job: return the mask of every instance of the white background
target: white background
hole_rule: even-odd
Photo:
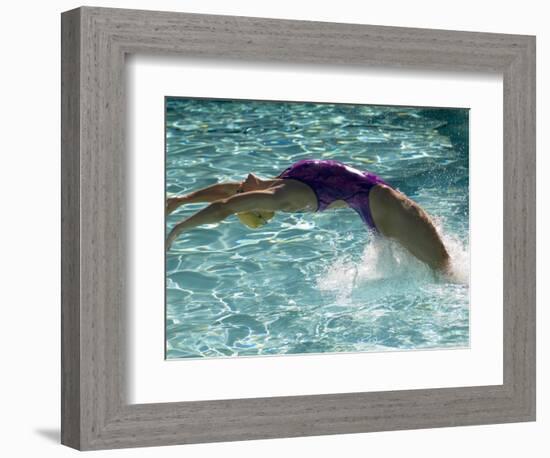
[[[129,157],[130,161],[130,252],[132,256],[130,282],[130,359],[131,403],[165,402],[427,388],[502,384],[502,200],[502,77],[494,74],[452,73],[373,69],[357,71],[325,66],[267,66],[259,64],[227,62],[215,63],[202,60],[133,56],[127,63]],[[224,97],[242,99],[303,100],[312,101],[464,107],[470,108],[471,271],[470,294],[470,348],[438,351],[404,351],[311,355],[288,357],[215,358],[203,360],[164,361],[164,210],[164,97],[166,95]]]
[[[0,449],[5,456],[69,456],[77,453],[58,445],[60,352],[59,307],[60,288],[59,225],[59,12],[79,5],[71,1],[37,2],[6,3],[2,12],[1,123],[1,166],[0,195],[2,200],[1,249],[2,284],[0,304],[4,313],[1,321],[2,375],[0,384],[2,435]],[[550,405],[547,390],[550,361],[548,357],[548,314],[542,306],[549,301],[548,288],[543,283],[549,272],[543,256],[548,252],[548,241],[538,237],[538,309],[537,314],[538,344],[538,421],[534,423],[481,426],[243,442],[99,452],[97,456],[172,456],[203,457],[310,456],[327,457],[337,455],[355,456],[462,457],[471,455],[547,457]],[[543,2],[483,2],[466,0],[444,4],[434,1],[355,2],[344,0],[336,2],[270,0],[261,2],[240,0],[134,1],[98,1],[95,5],[208,13],[438,28],[537,35],[538,124],[538,235],[548,231],[548,216],[541,212],[550,187],[541,179],[548,174],[548,159],[542,152],[548,149],[548,141],[543,136],[543,127],[550,122],[547,85],[550,56],[548,49],[550,35]]]

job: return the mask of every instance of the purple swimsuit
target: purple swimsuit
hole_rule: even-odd
[[[282,172],[277,178],[284,178],[294,179],[304,183],[310,187],[316,195],[318,204],[317,212],[323,211],[333,202],[337,200],[343,200],[358,213],[364,222],[372,229],[377,230],[370,211],[369,200],[369,191],[377,184],[389,185],[376,175],[372,173],[360,171],[335,160],[304,159],[293,164]]]

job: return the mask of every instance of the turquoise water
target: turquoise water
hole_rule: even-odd
[[[234,215],[220,223],[202,226],[179,236],[166,256],[166,358],[176,358],[455,348],[469,346],[469,204],[468,111],[464,109],[432,109],[355,105],[236,101],[167,98],[166,106],[166,194],[184,194],[218,182],[243,180],[250,171],[262,177],[274,177],[295,161],[307,158],[336,159],[360,169],[372,171],[420,204],[434,219],[453,258],[453,278],[439,277],[393,242],[373,237],[352,209],[340,209],[317,213],[279,213],[264,227],[254,230],[243,226]],[[167,232],[178,222],[208,204],[185,205],[167,218]]]

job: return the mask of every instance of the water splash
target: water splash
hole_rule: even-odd
[[[443,232],[439,221],[435,221],[436,226],[442,238],[451,258],[451,268],[448,274],[436,273],[425,264],[411,254],[397,242],[383,237],[371,237],[367,244],[359,261],[354,261],[348,257],[336,258],[317,279],[317,286],[320,291],[334,294],[340,303],[348,305],[353,299],[354,292],[358,290],[369,290],[371,297],[388,295],[395,291],[404,292],[417,290],[424,286],[437,284],[454,283],[464,285],[469,285],[469,247],[465,245],[456,236]]]
[[[436,227],[438,230],[449,253],[451,260],[451,267],[448,278],[451,282],[469,286],[470,278],[470,252],[469,245],[465,243],[454,234],[449,233],[442,230],[440,225],[436,220]]]

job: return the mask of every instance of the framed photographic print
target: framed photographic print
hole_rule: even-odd
[[[525,36],[82,7],[62,14],[62,443],[81,450],[346,433],[535,420],[535,39]]]

